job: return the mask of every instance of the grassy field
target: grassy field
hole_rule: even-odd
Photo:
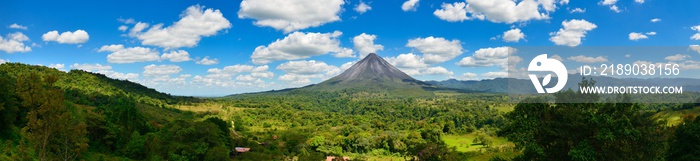
[[[489,136],[476,132],[464,135],[443,135],[442,138],[447,145],[451,147],[455,147],[457,151],[462,152],[467,152],[478,153],[480,154],[470,159],[475,160],[488,160],[495,156],[499,156],[505,158],[511,158],[517,155],[517,152],[509,151],[489,151],[489,149],[515,147],[514,143],[510,142],[506,138]],[[491,147],[489,148],[483,145],[473,142],[480,136],[484,136],[487,140],[491,141]]]
[[[653,115],[661,121],[666,121],[666,122],[668,126],[674,126],[679,124],[683,121],[683,117],[686,116],[700,116],[700,106],[691,109],[679,110],[667,110],[659,112]]]

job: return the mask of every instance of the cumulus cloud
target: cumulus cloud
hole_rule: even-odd
[[[423,54],[423,58],[425,63],[429,64],[433,64],[440,63],[450,60],[462,54],[462,47],[460,41],[455,39],[450,41],[444,38],[440,37],[435,37],[429,36],[431,37],[410,39],[406,45],[407,47],[411,47],[417,50]]]
[[[190,56],[188,52],[183,50],[178,50],[176,51],[172,51],[169,53],[164,53],[161,55],[161,59],[166,60],[168,60],[172,62],[181,62],[188,61],[190,60]]]
[[[691,57],[689,56],[691,55],[675,54],[677,55],[673,55],[665,57],[665,60],[670,61],[680,61],[684,60]]]
[[[351,62],[347,62],[341,65],[340,69],[343,71],[347,70],[348,69],[357,62],[355,61]]]
[[[550,33],[551,38],[549,40],[553,42],[557,45],[564,45],[568,46],[573,47],[577,46],[581,44],[581,39],[584,38],[587,32],[598,27],[594,24],[582,19],[579,20],[575,19],[574,20],[564,21],[562,23],[563,28],[559,29],[556,33]]]
[[[611,10],[617,13],[621,12],[621,11],[616,4],[618,0],[604,0],[599,3],[599,4],[605,6],[609,6],[610,10]],[[638,0],[634,0],[636,1]]]
[[[475,73],[468,72],[464,73],[458,77],[456,78],[459,80],[477,80],[478,76],[476,73]]]
[[[362,14],[372,9],[373,8],[364,2],[360,1],[360,4],[356,5],[354,9],[357,12],[361,14]]]
[[[690,45],[689,48],[691,50],[698,52],[700,55],[700,45]]]
[[[82,30],[77,30],[73,32],[67,31],[60,34],[59,33],[58,31],[54,30],[46,33],[42,35],[42,37],[43,41],[47,41],[48,42],[52,41],[57,42],[63,44],[79,44],[87,42],[89,39],[89,35],[86,31]]]
[[[306,84],[311,83],[311,79],[317,78],[322,79],[333,77],[341,72],[339,68],[335,66],[326,64],[326,63],[319,61],[311,60],[307,61],[301,60],[303,61],[291,61],[280,64],[276,69],[278,69],[287,72],[278,78],[280,81],[290,82],[294,84]]]
[[[658,18],[654,18],[649,21],[653,23],[659,22],[662,20]]]
[[[288,35],[284,39],[279,39],[272,43],[266,46],[258,46],[256,48],[251,56],[253,63],[258,64],[265,64],[279,60],[295,60],[308,58],[314,56],[330,53],[335,53],[334,56],[339,57],[347,56],[347,54],[350,49],[340,47],[340,42],[338,38],[343,32],[336,31],[332,33],[311,33],[295,32]]]
[[[576,56],[568,57],[567,60],[571,60],[576,62],[587,63],[600,63],[609,61],[607,59],[607,58],[601,56],[595,57],[590,57],[582,55],[580,55]]]
[[[386,61],[398,68],[423,68],[428,66],[419,55],[416,55],[412,53],[409,53],[405,54],[401,54],[395,57],[389,57],[385,58]]]
[[[9,24],[8,28],[15,29],[27,30],[28,28],[26,26],[20,25],[16,23],[14,23],[10,25]]]
[[[257,66],[243,65],[238,64],[231,66],[227,66],[221,69],[217,68],[212,68],[206,71],[208,74],[204,76],[194,76],[192,82],[209,86],[227,87],[246,86],[253,86],[264,87],[269,85],[264,82],[261,78],[265,78],[270,79],[274,77],[273,73],[268,71],[269,67],[266,65],[261,66]],[[245,82],[237,82],[233,79],[235,75],[238,81],[245,80]],[[255,78],[255,81],[248,81],[250,77]]]
[[[520,39],[524,39],[525,38],[525,34],[521,32],[522,31],[518,28],[514,28],[516,29],[507,30],[509,31],[504,32],[502,37],[503,41],[508,42],[519,42]]]
[[[430,67],[429,64],[426,64],[421,56],[410,53],[405,54],[401,54],[395,57],[387,57],[385,60],[391,64],[398,68],[405,73],[412,76],[435,75],[452,75],[453,73],[445,68],[440,66]]]
[[[155,49],[142,47],[134,47],[124,48],[124,46],[120,44],[114,45],[106,45],[101,47],[97,52],[112,52],[107,56],[108,62],[113,63],[120,63],[118,64],[127,63],[144,62],[151,61],[155,61],[160,60],[159,52]]]
[[[697,33],[692,36],[691,37],[692,40],[700,40],[700,25],[695,26],[691,27],[691,29],[696,31],[699,33]]]
[[[135,80],[138,78],[138,74],[134,73],[122,73],[113,71],[111,66],[98,64],[80,64],[76,63],[72,65],[71,64],[70,68],[73,69],[81,70],[91,72],[99,73],[103,74],[108,77],[116,79],[127,80]]]
[[[468,17],[467,14],[466,3],[462,2],[455,2],[454,4],[444,3],[441,5],[441,9],[437,9],[433,14],[439,18],[446,21],[451,22],[459,22],[472,19],[474,17]]]
[[[209,58],[209,56],[207,56],[205,57],[200,60],[196,61],[196,64],[207,65],[214,65],[219,63],[219,60],[215,58]]]
[[[466,3],[462,2],[456,2],[452,4],[442,4],[441,9],[437,9],[433,14],[442,19],[451,22],[476,19],[483,20],[485,19],[497,23],[508,23],[523,22],[533,20],[538,20],[549,19],[549,12],[553,12],[557,8],[556,6],[557,0],[542,0],[538,1],[532,0],[515,1],[511,0],[492,0],[488,1],[480,0],[466,0]],[[567,4],[569,0],[560,0],[558,4]],[[542,8],[542,13],[540,10]]]
[[[218,9],[205,8],[202,6],[196,5],[188,7],[181,15],[180,19],[172,25],[166,27],[162,24],[157,24],[149,27],[148,23],[139,22],[134,25],[131,30],[129,36],[136,38],[141,41],[142,45],[151,45],[161,47],[168,49],[173,48],[188,47],[192,47],[198,44],[202,37],[207,37],[215,35],[220,31],[226,29],[231,28],[231,24]]]
[[[124,25],[122,25],[118,27],[118,31],[119,30],[123,32],[127,30],[128,28],[128,26]]]
[[[418,6],[419,6],[419,0],[408,0],[404,2],[401,7],[403,11],[416,11]]]
[[[464,57],[463,59],[456,63],[456,65],[466,67],[484,67],[497,66],[501,67],[505,69],[509,66],[509,63],[516,64],[522,60],[519,56],[514,56],[514,54],[517,50],[511,47],[503,46],[504,47],[487,48],[483,48],[478,50],[471,56]]]
[[[378,37],[375,35],[363,33],[362,34],[355,36],[353,39],[354,48],[359,52],[360,58],[363,58],[370,53],[375,53],[380,50],[384,50],[384,46],[379,44],[374,44],[374,40]]]
[[[255,19],[254,24],[258,26],[264,26],[271,27],[277,30],[281,30],[287,33],[312,27],[317,27],[324,24],[341,20],[339,15],[343,10],[342,6],[346,2],[343,0],[243,0],[240,4],[240,9],[238,12],[238,17],[242,19],[247,18]]]
[[[568,12],[573,13],[585,13],[586,11],[586,9],[579,8],[576,8],[572,9]]]
[[[482,73],[481,76],[482,78],[487,79],[503,78],[507,78],[509,76],[508,72],[485,72],[487,73]]]
[[[146,76],[154,76],[165,75],[176,74],[182,71],[182,68],[178,66],[174,65],[158,65],[152,64],[147,66],[146,67],[145,65],[143,74]]]
[[[645,0],[635,0],[635,2],[641,4],[645,2]]]
[[[5,64],[3,63],[11,62],[9,60],[1,59],[0,60],[0,64]]]
[[[28,42],[30,40],[27,36],[20,32],[14,32],[16,33],[11,33],[9,34],[5,37],[0,36],[0,49],[1,51],[5,51],[7,53],[24,52],[28,52],[32,50],[29,46],[25,45],[24,42]]]
[[[47,67],[58,69],[59,70],[63,70],[65,66],[64,64],[51,64]]]
[[[656,35],[656,32],[639,33],[637,32],[631,32],[628,36],[629,40],[636,41],[642,39],[648,39],[648,36],[651,36]]]

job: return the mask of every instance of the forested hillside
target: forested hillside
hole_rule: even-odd
[[[99,74],[74,70],[67,73],[50,68],[14,63],[0,64],[0,115],[2,119],[0,123],[0,160],[121,160],[125,159],[176,160],[227,160],[232,146],[227,123],[218,118],[198,119],[202,117],[190,112],[186,112],[168,107],[168,104],[202,102],[202,99],[170,96],[131,82],[111,79]]]

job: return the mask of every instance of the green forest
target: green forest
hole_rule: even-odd
[[[329,156],[348,157],[352,160],[499,160],[700,160],[700,124],[698,104],[643,104],[610,102],[626,102],[631,96],[625,95],[609,98],[567,90],[554,94],[554,102],[541,98],[527,98],[518,103],[510,103],[507,95],[487,93],[438,93],[428,96],[399,96],[383,93],[356,91],[323,91],[293,90],[234,95],[217,98],[204,98],[172,96],[129,81],[111,79],[101,74],[75,70],[64,72],[52,68],[15,63],[0,64],[0,160],[256,160],[324,160]],[[579,85],[592,86],[596,81],[584,78]],[[572,98],[586,103],[560,103]],[[251,148],[246,152],[235,152],[236,147]]]

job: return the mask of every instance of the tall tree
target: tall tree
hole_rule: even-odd
[[[49,75],[42,79],[40,75],[34,72],[32,72],[17,80],[17,93],[22,101],[22,106],[29,109],[27,116],[28,123],[22,130],[22,135],[28,140],[35,151],[39,159],[43,161],[51,159],[72,160],[79,156],[81,153],[87,149],[87,142],[85,126],[85,122],[79,122],[70,112],[64,102],[63,91],[54,87],[54,83],[58,80],[58,76],[54,75]]]

